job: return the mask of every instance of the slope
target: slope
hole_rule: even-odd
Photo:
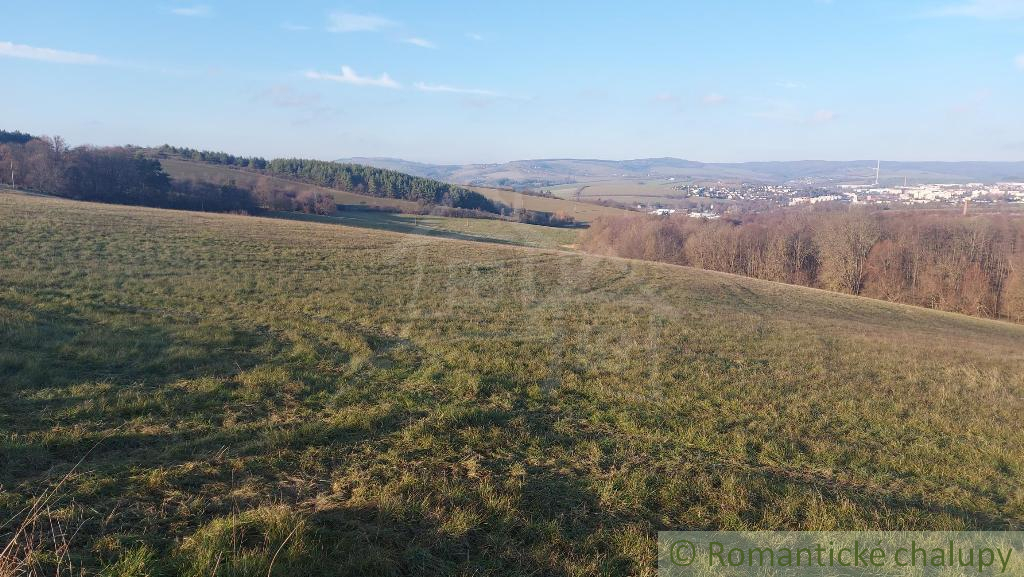
[[[298,192],[309,191],[333,196],[338,204],[354,207],[381,207],[414,210],[419,207],[417,203],[400,199],[375,197],[337,190],[273,176],[263,175],[253,171],[245,170],[214,164],[166,158],[161,158],[160,162],[164,169],[172,178],[186,180],[196,180],[218,184],[224,184],[233,181],[240,186],[252,189],[261,178],[266,179],[277,188]]]
[[[430,238],[324,224],[84,203],[4,193],[0,206],[0,519],[12,518],[48,487],[58,492],[49,514],[76,532],[70,550],[91,569],[119,563],[155,573],[295,575],[388,574],[653,574],[654,532],[662,528],[1007,528],[1023,523],[1024,431],[1019,427],[1024,383],[1024,327],[671,266],[537,249]]]
[[[161,157],[160,161],[166,172],[173,178],[199,180],[221,184],[234,181],[241,186],[252,188],[260,178],[265,178],[282,190],[292,190],[297,192],[308,190],[331,195],[341,204],[350,207],[380,207],[397,208],[409,211],[417,209],[418,205],[414,202],[398,199],[376,197],[326,188],[288,179],[264,175],[251,171],[220,165]],[[489,199],[503,203],[515,208],[570,215],[582,222],[588,222],[601,215],[624,214],[623,210],[590,203],[580,203],[564,199],[533,196],[507,190],[479,187],[469,187]]]
[[[585,223],[590,222],[600,216],[613,216],[629,214],[629,211],[610,206],[603,206],[599,204],[586,202],[578,202],[564,198],[530,195],[510,190],[471,186],[470,189],[476,191],[492,200],[506,204],[512,207],[571,216],[577,221]]]

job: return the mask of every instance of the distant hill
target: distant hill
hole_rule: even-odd
[[[257,188],[257,184],[262,178],[276,188],[297,195],[307,191],[332,196],[338,204],[353,208],[388,208],[400,211],[415,212],[420,208],[415,202],[397,198],[377,197],[334,189],[231,166],[173,158],[160,158],[161,165],[173,179],[202,181],[221,185],[233,182],[237,185],[250,190]],[[621,209],[593,203],[524,194],[508,190],[490,188],[474,187],[473,191],[495,202],[512,208],[552,213],[559,213],[572,216],[576,221],[586,223],[601,215],[611,216],[629,213]]]
[[[618,161],[591,159],[553,159],[521,160],[497,164],[438,165],[389,158],[349,158],[340,161],[396,170],[417,176],[441,180],[455,184],[523,188],[612,180],[625,180],[655,178],[675,178],[691,182],[730,181],[773,183],[841,184],[868,183],[874,180],[876,160],[834,161],[807,160],[799,161],[725,163],[706,163],[674,158],[653,158]],[[1024,162],[988,162],[976,161],[954,162],[916,162],[882,161],[881,178],[882,183],[902,183],[905,178],[914,183],[1024,181]]]

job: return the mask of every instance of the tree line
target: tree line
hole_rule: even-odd
[[[288,180],[380,197],[404,199],[419,202],[418,212],[435,213],[440,210],[452,216],[500,219],[551,226],[576,226],[570,216],[513,208],[465,188],[392,171],[357,165],[300,159],[265,159],[165,145],[155,150],[132,147],[68,147],[61,137],[36,137],[25,133],[0,130],[0,181],[24,189],[82,200],[193,210],[252,213],[263,209],[301,212],[331,215],[339,208],[331,195],[276,186],[269,177],[274,176]],[[159,160],[168,156],[241,168],[261,174],[254,184],[241,185],[230,179],[220,182],[172,179],[162,169]]]
[[[222,212],[253,212],[258,207],[251,193],[232,184],[217,185],[208,183],[172,180],[163,170],[159,162],[146,156],[138,149],[127,147],[102,147],[82,146],[70,149],[60,137],[34,137],[18,133],[2,132],[0,138],[0,181],[19,188],[80,200],[168,208]]]
[[[444,206],[495,213],[499,213],[499,208],[493,201],[478,193],[465,188],[438,181],[416,177],[395,171],[360,165],[305,159],[272,159],[266,169],[273,175],[302,180],[316,185],[378,197],[401,199]]]
[[[184,159],[241,168],[250,168],[275,176],[297,180],[324,187],[377,197],[401,199],[433,205],[495,213],[501,213],[501,207],[481,194],[462,187],[434,180],[416,177],[400,172],[367,166],[299,158],[281,158],[268,161],[264,158],[237,156],[225,153],[164,145],[155,150],[158,155],[176,156]]]
[[[679,264],[967,314],[1024,322],[1024,215],[981,215],[966,217],[949,213],[841,211],[789,211],[747,216],[740,220],[709,220],[680,217],[631,216],[598,218],[584,234],[581,243],[585,251]]]
[[[174,156],[184,159],[253,170],[262,174],[333,189],[382,198],[394,198],[420,203],[417,212],[474,218],[492,218],[496,215],[509,221],[557,227],[573,227],[578,225],[573,217],[565,214],[514,208],[503,203],[490,200],[485,196],[467,188],[427,178],[417,177],[391,170],[353,164],[294,158],[266,160],[260,157],[242,157],[226,153],[164,145],[155,150],[158,156]],[[261,206],[277,210],[294,210],[324,214],[327,207],[325,197],[309,193],[276,188],[269,180],[263,179],[254,188],[253,193]]]
[[[251,168],[261,170],[266,168],[268,161],[260,157],[250,157],[238,156],[223,152],[200,150],[184,147],[177,147],[165,144],[157,149],[158,154],[176,156],[183,159],[246,168]]]

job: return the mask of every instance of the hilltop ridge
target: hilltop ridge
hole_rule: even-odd
[[[609,180],[635,180],[653,178],[673,178],[698,182],[713,181],[736,181],[777,184],[798,182],[817,185],[849,183],[860,184],[873,181],[877,160],[832,161],[820,160],[740,162],[736,163],[708,163],[669,157],[626,160],[576,159],[565,158],[520,160],[503,163],[458,165],[421,163],[392,158],[359,157],[338,160],[406,172],[417,176],[433,178],[461,185],[535,187]],[[882,181],[902,183],[905,178],[917,183],[939,183],[1024,181],[1024,162],[961,161],[957,162],[929,161],[883,161]]]

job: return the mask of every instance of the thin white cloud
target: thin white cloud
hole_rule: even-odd
[[[296,125],[304,125],[332,117],[337,112],[333,107],[322,105],[320,93],[306,93],[297,91],[287,84],[276,84],[265,90],[255,93],[252,100],[259,103],[268,105],[286,112],[291,118],[292,123]]]
[[[192,17],[206,17],[212,15],[212,9],[206,5],[196,5],[194,6],[188,6],[178,7],[170,9],[171,13],[179,16]]]
[[[360,32],[372,32],[387,28],[394,27],[397,23],[386,18],[374,15],[346,13],[347,12],[332,12],[328,18],[328,31],[337,33]]]
[[[408,44],[424,48],[433,49],[437,48],[437,45],[435,43],[425,39],[416,37],[410,37],[402,40],[402,42]]]
[[[358,75],[352,68],[346,65],[341,67],[341,74],[322,73],[315,71],[306,71],[305,76],[310,79],[332,81],[359,86],[366,86],[390,88],[399,88],[402,86],[391,78],[387,73],[383,73],[377,77],[363,76]]]
[[[287,84],[276,84],[255,95],[254,100],[268,103],[279,108],[305,108],[319,105],[320,101],[320,95],[316,93],[303,93],[297,91]]]
[[[1015,58],[1015,63],[1016,67],[1020,70],[1024,70],[1024,53],[1022,53]]]
[[[669,103],[677,101],[679,99],[671,93],[663,92],[664,93],[659,93],[654,96],[654,101],[664,103]]]
[[[837,115],[834,111],[828,110],[819,110],[814,113],[812,117],[812,121],[818,123],[825,123],[830,122],[836,119]]]
[[[306,31],[310,30],[310,27],[305,25],[295,24],[288,22],[286,22],[281,25],[282,29],[290,31]]]
[[[92,65],[106,63],[98,55],[22,45],[9,42],[0,42],[0,56],[4,57],[17,58],[67,64],[87,64]]]
[[[478,33],[472,32],[466,34],[466,37],[472,40],[477,41],[481,41],[484,39],[482,35]]]
[[[951,16],[968,17],[982,19],[1011,19],[1024,18],[1024,0],[967,0],[956,4],[952,4],[941,7],[927,14],[933,16]]]
[[[804,84],[799,82],[789,81],[779,81],[774,84],[778,87],[788,89],[796,89],[803,88]]]
[[[496,97],[502,97],[502,94],[494,91],[482,89],[453,87],[448,85],[438,84],[437,85],[419,82],[414,85],[417,90],[424,92],[448,93],[479,96]]]
[[[702,97],[703,104],[710,106],[715,106],[723,104],[728,101],[727,97],[717,93],[709,93]]]

